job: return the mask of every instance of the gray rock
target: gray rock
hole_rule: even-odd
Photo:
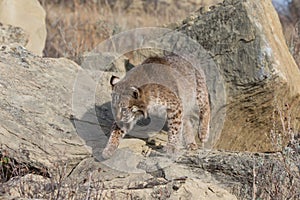
[[[99,162],[95,162],[91,157],[84,160],[76,167],[68,178],[64,179],[55,176],[50,178],[46,178],[36,175],[28,175],[8,181],[4,185],[4,191],[7,195],[7,199],[11,199],[21,197],[25,197],[49,199],[52,195],[60,199],[68,199],[72,198],[79,199],[83,199],[88,197],[92,199],[119,199],[123,198],[128,199],[132,198],[141,199],[179,199],[181,198],[188,199],[200,197],[202,199],[236,199],[236,197],[214,183],[209,183],[208,180],[202,180],[195,178],[190,178],[180,173],[183,171],[177,171],[177,175],[166,178],[160,177],[156,177],[147,173],[127,173],[115,171],[108,168]],[[190,169],[185,171],[190,173],[191,174]],[[62,170],[62,168],[55,170]]]
[[[223,79],[226,90],[226,118],[221,132],[216,135],[212,134],[213,139],[212,144],[213,148],[232,150],[265,151],[270,151],[275,149],[270,138],[271,131],[276,132],[276,137],[281,139],[285,145],[289,135],[285,128],[281,125],[280,116],[276,113],[281,112],[283,117],[288,118],[293,130],[299,130],[300,122],[299,118],[300,110],[300,73],[298,68],[288,50],[277,14],[272,5],[271,1],[246,0],[242,1],[234,0],[227,0],[222,4],[212,7],[204,13],[200,10],[186,20],[176,29],[180,32],[186,34],[197,41],[210,55],[213,59]],[[208,81],[214,75],[205,67]],[[216,104],[221,100],[216,92],[217,97],[211,102]],[[180,48],[190,48],[181,43]],[[218,122],[213,122],[212,127],[218,126]],[[281,133],[282,137],[277,134]]]
[[[103,162],[99,156],[106,142],[112,117],[110,110],[110,98],[109,79],[112,74],[125,75],[117,69],[109,69],[105,71],[86,71],[68,59],[48,59],[35,56],[19,45],[8,44],[0,46],[0,143],[1,157],[8,156],[14,165],[14,169],[25,170],[26,175],[12,173],[11,179],[0,185],[0,195],[7,199],[19,198],[60,199],[159,199],[196,198],[195,194],[207,199],[215,198],[232,199],[265,199],[275,197],[279,199],[299,199],[298,189],[300,185],[298,144],[294,142],[282,153],[236,153],[200,150],[193,152],[183,152],[177,160],[161,156],[160,160],[152,158],[156,155],[144,148],[145,142],[137,139],[131,140],[125,139],[114,159]],[[227,107],[224,127],[211,138],[215,148],[246,150],[272,150],[266,136],[272,124],[269,119],[276,107],[275,100],[287,103],[293,126],[298,126],[299,114],[299,72],[285,45],[277,17],[269,2],[232,0],[188,18],[178,29],[196,39],[212,56],[224,80],[227,102]],[[213,105],[218,105],[218,87],[215,91],[212,83],[210,87]],[[6,166],[9,162],[3,159],[0,166]],[[215,71],[207,69],[206,73],[214,75]],[[213,125],[218,126],[216,118]],[[211,83],[217,82],[213,77]]]
[[[242,1],[225,1],[224,3],[200,9],[185,20],[175,29],[195,40],[203,49],[197,49],[197,45],[193,46],[191,41],[172,33],[167,33],[161,37],[151,38],[155,47],[180,54],[185,52],[199,54],[199,64],[205,72],[210,96],[212,117],[211,122],[210,140],[205,144],[206,148],[224,149],[228,150],[269,151],[279,150],[275,140],[282,141],[282,145],[286,145],[290,136],[288,129],[298,130],[300,126],[300,101],[300,75],[299,70],[288,50],[282,33],[282,29],[276,12],[270,2]],[[133,57],[135,62],[149,55],[162,55],[161,50],[139,50]],[[283,126],[282,119],[289,119]]]
[[[28,42],[28,38],[29,36],[25,33],[23,29],[9,25],[4,25],[0,23],[0,44],[7,44],[14,43],[18,43],[23,46],[25,46]]]
[[[158,171],[154,172],[127,173],[114,170],[100,162],[96,162],[93,158],[88,158],[81,161],[73,170],[71,174],[66,178],[59,178],[65,171],[64,165],[51,169],[53,175],[49,178],[36,175],[27,175],[24,177],[17,177],[3,184],[0,190],[4,195],[18,197],[28,197],[49,199],[53,194],[60,199],[70,198],[83,199],[89,197],[93,199],[101,197],[100,199],[125,198],[134,197],[138,199],[155,199],[159,198],[164,199],[192,199],[196,198],[207,199],[266,199],[275,196],[281,199],[299,199],[299,194],[298,189],[300,185],[299,170],[293,168],[291,157],[282,157],[282,154],[276,153],[271,154],[255,153],[235,153],[215,151],[198,151],[185,154],[178,160],[168,167],[162,168]],[[25,193],[19,193],[23,187]]]
[[[124,72],[124,73],[130,69],[129,59],[124,56],[120,56],[112,54],[114,53],[110,53],[104,52],[100,53],[96,51],[97,52],[91,52],[84,54],[82,58],[81,59],[81,66],[82,68],[87,70],[89,69],[93,69],[108,72]]]
[[[72,92],[77,73],[80,67],[70,60],[64,59],[44,59],[32,54],[22,47],[17,44],[11,45],[2,45],[0,48],[0,95],[1,99],[0,120],[1,120],[0,131],[1,150],[7,150],[10,156],[14,158],[21,163],[25,163],[42,168],[50,169],[58,162],[65,161],[69,163],[69,170],[82,159],[91,155],[89,150],[82,139],[78,136],[72,121]]]
[[[217,187],[213,184],[204,183],[197,179],[188,179],[179,189],[170,196],[170,199],[180,199],[184,200],[195,199],[203,200],[208,199],[232,200],[237,199],[235,196],[231,195],[225,190],[219,187]]]

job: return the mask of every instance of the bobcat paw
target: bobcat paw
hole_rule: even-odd
[[[102,157],[105,159],[110,159],[108,158],[112,157],[112,156],[114,153],[116,151],[109,148],[105,148],[102,153]]]
[[[198,134],[200,135],[198,135],[201,142],[204,143],[208,141],[209,137],[209,127],[207,130],[203,130]]]
[[[209,137],[208,136],[207,134],[202,136],[201,134],[200,141],[203,143],[207,142]]]

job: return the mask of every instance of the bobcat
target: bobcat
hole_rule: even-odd
[[[158,105],[166,111],[168,134],[168,141],[165,147],[166,153],[176,153],[180,140],[181,132],[188,149],[196,149],[197,147],[192,129],[193,125],[191,119],[193,117],[191,113],[197,108],[197,116],[198,134],[199,138],[203,143],[207,140],[209,132],[210,110],[209,96],[203,71],[195,69],[192,65],[182,58],[174,55],[159,57],[153,57],[146,59],[141,65],[130,70],[122,80],[115,76],[111,77],[110,83],[112,87],[112,109],[115,116],[115,121],[112,126],[111,134],[108,142],[102,153],[103,158],[107,159],[112,156],[118,147],[120,140],[132,129],[139,119],[148,117],[150,113],[155,112],[153,108]]]

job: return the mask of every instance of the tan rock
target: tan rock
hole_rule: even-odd
[[[204,183],[199,180],[195,179],[187,179],[184,185],[181,186],[178,191],[174,192],[171,196],[170,199],[187,200],[193,199],[204,200],[212,200],[210,199],[218,200],[216,199],[225,200],[236,200],[237,198],[233,195],[231,194],[227,191],[221,188],[216,186],[216,185]]]
[[[10,157],[15,158],[18,162],[29,163],[34,166],[49,168],[59,162],[68,162],[68,169],[84,158],[90,156],[91,152],[82,139],[78,136],[75,128],[72,122],[72,96],[73,88],[77,73],[80,67],[70,60],[64,59],[44,59],[32,54],[22,47],[17,44],[11,45],[2,45],[0,48],[0,95],[1,101],[0,108],[0,151],[7,150]]]
[[[46,27],[45,20],[46,14],[44,10],[39,3],[38,0],[24,0],[20,1],[16,0],[0,0],[0,22],[5,24],[9,24],[15,26],[20,27],[26,31],[29,35],[29,40],[26,46],[26,48],[36,54],[41,56],[45,45],[46,37]]]
[[[216,66],[215,69],[208,65],[202,65],[206,74],[212,109],[212,123],[209,141],[206,145],[207,148],[212,148],[244,151],[271,151],[278,150],[277,146],[283,147],[287,142],[290,127],[296,132],[300,127],[300,98],[300,73],[287,47],[282,33],[282,29],[277,14],[272,5],[271,1],[260,2],[256,1],[242,1],[232,0],[213,6],[209,6],[205,12],[199,10],[186,19],[176,29],[196,40],[211,56]],[[138,51],[132,54],[133,61],[138,65],[145,57],[153,55],[161,55],[161,51],[147,49]],[[194,51],[192,47],[183,40],[178,41],[177,38],[167,38],[157,43],[167,46],[172,39],[182,49]],[[169,51],[176,50],[176,46]],[[281,120],[285,121],[284,126]]]
[[[146,148],[146,142],[142,140],[131,138],[133,139],[123,139],[120,143],[119,149],[120,148],[128,148],[134,152],[139,153],[141,154]]]
[[[226,94],[227,98],[225,123],[220,134],[212,135],[210,141],[211,147],[230,150],[267,151],[274,150],[274,143],[270,139],[270,131],[276,132],[275,137],[280,140],[284,141],[284,137],[287,137],[288,124],[286,120],[285,124],[286,128],[283,128],[278,111],[282,112],[282,119],[288,120],[295,132],[300,129],[300,73],[298,68],[288,50],[282,31],[281,25],[276,12],[272,5],[271,1],[248,0],[244,1],[234,0],[227,0],[222,4],[212,9],[206,13],[198,13],[199,17],[193,24],[188,23],[188,20],[182,25],[178,27],[178,30],[196,39],[209,53],[220,70],[226,87]],[[207,69],[207,77],[212,77],[215,75]],[[218,98],[213,103],[219,102]],[[218,125],[217,121],[212,126]],[[282,137],[278,135],[281,133]]]

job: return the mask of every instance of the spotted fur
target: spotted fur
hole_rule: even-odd
[[[112,108],[115,115],[115,122],[114,122],[109,140],[102,154],[102,156],[106,159],[112,156],[119,144],[121,138],[125,136],[133,127],[139,119],[148,117],[149,113],[147,112],[155,105],[160,105],[165,107],[167,114],[168,136],[168,141],[165,148],[168,153],[175,153],[180,142],[180,134],[183,133],[183,138],[188,149],[196,149],[197,147],[194,135],[192,132],[192,125],[188,119],[188,115],[184,116],[183,104],[175,89],[171,90],[163,85],[154,83],[146,84],[139,87],[134,86],[134,84],[129,85],[119,82],[118,77],[112,76],[110,84],[111,83],[113,89],[112,94]],[[196,86],[196,100],[199,107],[199,126],[198,135],[201,141],[207,141],[209,131],[210,111],[209,96],[204,75],[200,72],[196,70],[195,72]],[[173,57],[153,58],[148,59],[142,64],[153,63],[158,63],[172,67],[175,66],[178,70],[178,66],[182,65],[186,66],[186,62],[182,63],[178,57],[171,56]],[[135,81],[128,80],[130,83]],[[190,68],[186,68],[192,70],[191,65]]]

